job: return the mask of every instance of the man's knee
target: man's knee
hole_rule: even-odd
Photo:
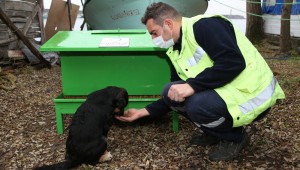
[[[168,92],[170,88],[172,85],[172,83],[169,83],[165,85],[162,92],[162,98],[164,102],[168,105],[170,105],[170,101],[171,102],[168,96]]]
[[[168,97],[168,92],[170,88],[172,85],[172,83],[169,83],[165,85],[163,89],[162,94],[163,98]]]
[[[174,81],[176,82],[171,82],[166,84],[163,89],[162,94],[162,98],[167,105],[173,105],[170,103],[174,103],[174,101],[173,101],[168,97],[168,93],[171,86],[175,84],[182,84],[186,82],[182,81]]]
[[[185,112],[184,102],[178,102],[171,100],[168,96],[168,92],[170,88],[173,84],[181,84],[186,82],[182,81],[175,81],[177,82],[172,82],[165,85],[163,89],[162,96],[162,98],[165,104],[169,106],[172,110],[181,112]]]

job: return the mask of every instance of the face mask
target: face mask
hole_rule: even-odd
[[[162,36],[162,35],[161,35],[157,37],[152,40],[155,45],[161,48],[169,48],[175,44],[173,39],[172,36],[172,31],[171,34],[171,38],[169,40],[165,41],[164,40]],[[164,31],[164,27],[163,25],[163,29]],[[161,33],[163,34],[163,32]]]

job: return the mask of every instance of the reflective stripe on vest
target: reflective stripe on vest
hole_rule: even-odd
[[[274,76],[270,84],[259,94],[254,98],[240,105],[239,106],[239,107],[242,112],[242,113],[246,114],[252,111],[258,107],[263,104],[272,97],[273,93],[275,92],[275,88],[276,82],[277,82],[275,77]]]
[[[191,67],[195,65],[197,65],[197,64],[206,53],[203,49],[199,46],[196,50],[194,54],[193,53],[193,57],[189,58],[188,61],[189,66]]]

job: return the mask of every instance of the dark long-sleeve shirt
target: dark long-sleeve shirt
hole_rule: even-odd
[[[212,67],[206,69],[200,73],[194,78],[189,78],[185,81],[194,89],[195,93],[224,86],[231,81],[241,73],[245,67],[245,61],[243,57],[237,44],[234,29],[231,23],[221,18],[217,17],[211,18],[205,18],[198,21],[193,25],[193,29],[195,38],[197,42],[202,48],[210,57],[214,63]],[[151,117],[157,117],[172,110],[160,99],[159,100],[148,105],[146,108],[150,114]],[[175,68],[171,65],[171,81],[181,80],[177,74]],[[174,50],[178,50],[180,52],[181,48],[182,38],[182,30],[180,30],[180,37],[178,41],[174,46]]]

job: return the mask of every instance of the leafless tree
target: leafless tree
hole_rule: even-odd
[[[251,42],[254,43],[261,41],[264,37],[263,24],[263,19],[260,17],[258,17],[259,15],[261,16],[262,14],[261,0],[250,0],[252,1],[247,1],[246,7],[247,15],[246,31],[246,35]]]
[[[282,10],[281,21],[280,39],[280,51],[281,55],[287,55],[292,48],[291,44],[290,27],[290,19],[293,0],[284,0],[285,5],[284,3]]]

